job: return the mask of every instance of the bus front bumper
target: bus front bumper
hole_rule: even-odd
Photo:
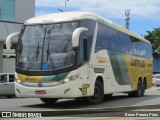
[[[20,84],[16,82],[15,83],[15,92],[17,97],[26,97],[43,98],[75,98],[79,97],[88,96],[90,92],[89,93],[90,89],[89,88],[87,89],[86,94],[85,96],[82,91],[83,91],[82,88],[83,90],[82,86],[85,84],[81,84],[83,83],[77,80],[75,81],[74,81],[64,84],[54,87],[27,87]]]

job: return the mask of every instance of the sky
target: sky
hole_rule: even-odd
[[[70,0],[66,2],[67,8],[67,12],[77,11],[81,11],[92,12],[102,16],[124,27],[125,23],[124,21],[125,19],[125,10],[130,9],[130,23],[129,27],[130,31],[131,31],[140,36],[148,35],[146,31],[151,31],[155,29],[153,28],[157,28],[160,27],[160,0]],[[56,13],[60,12],[58,9],[64,10],[65,6],[65,0],[36,0],[36,16],[43,15],[43,14]]]

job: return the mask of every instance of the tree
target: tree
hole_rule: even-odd
[[[151,42],[153,51],[155,51],[160,52],[160,27],[158,28],[154,28],[154,30],[152,31],[147,31],[148,34],[143,37]]]

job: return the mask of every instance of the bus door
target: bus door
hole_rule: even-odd
[[[112,71],[111,72],[111,67],[109,66],[107,67],[106,76],[106,93],[111,93],[116,91],[117,87],[116,84],[117,86],[115,79],[114,80],[114,75]]]

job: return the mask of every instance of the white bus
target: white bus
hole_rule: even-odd
[[[97,15],[97,14],[85,12],[67,12],[63,13],[59,13],[40,16],[29,19],[24,24],[20,33],[13,34],[13,37],[19,35],[18,45],[16,55],[16,72],[15,91],[17,97],[34,97],[39,98],[44,102],[49,104],[54,103],[59,99],[68,98],[85,98],[90,104],[97,104],[102,102],[104,95],[112,95],[113,93],[120,92],[127,93],[131,96],[143,96],[146,89],[152,87],[152,50],[150,42],[138,36],[119,26],[111,21]],[[8,50],[10,47],[10,41],[12,37],[11,34],[7,40]]]

